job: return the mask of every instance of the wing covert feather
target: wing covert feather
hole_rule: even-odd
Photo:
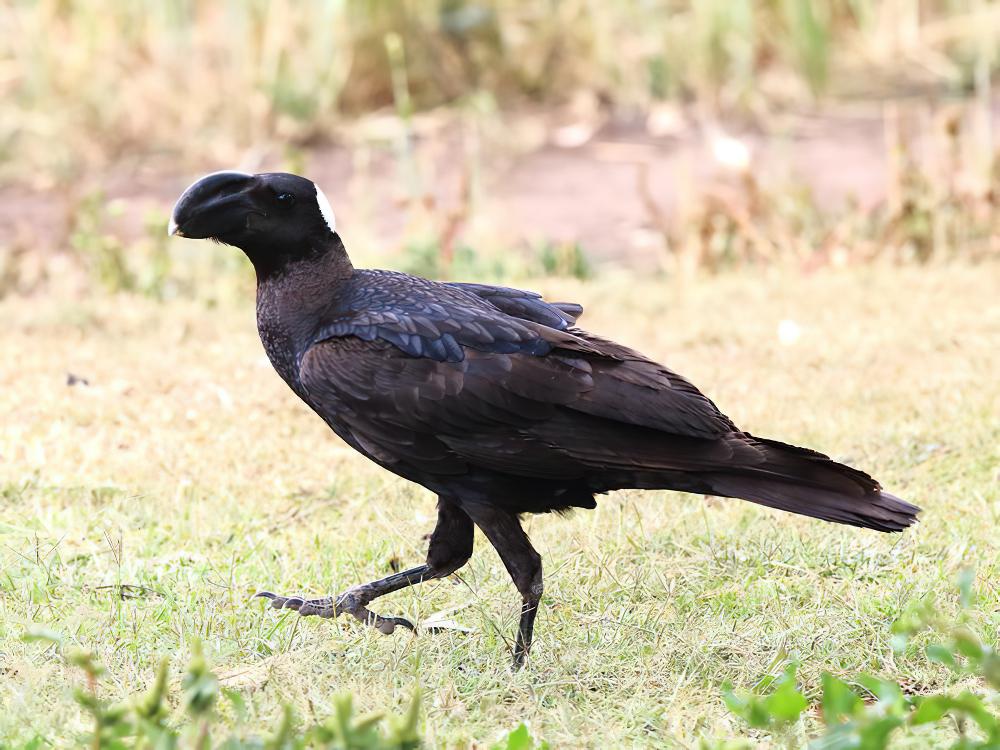
[[[436,472],[459,473],[476,466],[523,476],[576,477],[598,468],[676,468],[705,467],[730,462],[740,453],[743,460],[753,462],[755,456],[743,441],[720,440],[730,422],[703,396],[679,376],[645,359],[624,359],[624,347],[610,353],[614,359],[596,354],[604,341],[580,338],[581,345],[571,350],[565,339],[579,338],[580,331],[562,335],[562,346],[546,357],[468,349],[460,362],[413,357],[388,342],[351,337],[333,338],[314,345],[303,357],[300,374],[309,396],[346,425],[359,444],[382,462],[401,461]]]

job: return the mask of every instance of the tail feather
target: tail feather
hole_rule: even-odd
[[[714,493],[724,496],[741,498],[770,507],[833,522],[888,532],[900,532],[916,521],[919,508],[889,493],[877,489],[859,496],[813,486],[794,483],[794,480],[783,480],[750,476],[714,476],[708,481]]]
[[[635,469],[603,475],[601,482],[590,487],[595,493],[621,488],[666,489],[744,499],[765,506],[828,521],[887,532],[899,532],[915,523],[921,509],[883,490],[876,480],[864,472],[837,462],[816,451],[754,436],[744,432],[734,432],[716,441],[704,441],[701,454],[694,440],[683,446],[688,452],[682,455],[672,444],[665,460],[659,460],[660,446],[650,447],[648,443],[637,444],[635,454],[640,461]],[[728,451],[728,460],[719,457]]]
[[[751,464],[733,465],[718,470],[680,473],[675,471],[641,471],[630,474],[629,481],[617,485],[644,488],[666,488],[742,499],[766,506],[828,521],[886,532],[899,532],[915,523],[921,509],[883,490],[877,481],[864,472],[834,461],[824,454],[776,441],[759,438],[743,433],[739,439],[756,448],[759,460]]]
[[[878,482],[864,472],[836,462],[821,453],[776,441],[746,436],[764,452],[764,463],[743,470],[717,474],[707,478],[712,490],[721,495],[745,499],[762,505],[834,522],[889,532],[901,531],[914,523],[921,509],[883,490]]]

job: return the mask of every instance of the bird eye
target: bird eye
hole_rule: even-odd
[[[282,206],[286,208],[291,207],[295,201],[295,196],[291,193],[285,192],[277,195],[276,198],[277,202]]]

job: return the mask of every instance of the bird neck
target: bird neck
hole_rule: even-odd
[[[323,242],[294,253],[272,253],[264,259],[251,256],[257,275],[257,291],[258,303],[262,300],[270,300],[269,304],[285,318],[292,318],[303,321],[320,317],[336,298],[338,289],[354,274],[354,268],[338,235],[330,232]]]
[[[298,365],[298,359],[311,342],[322,321],[337,304],[341,288],[348,283],[355,270],[339,237],[332,233],[325,246],[278,261],[262,262],[251,257],[257,272],[257,320],[259,332],[266,351],[282,377],[292,385]]]
[[[276,249],[272,246],[260,248],[252,247],[242,247],[253,264],[256,272],[258,285],[274,283],[286,283],[286,278],[294,283],[310,277],[322,281],[324,286],[349,277],[353,272],[353,266],[339,235],[334,232],[327,231],[320,236],[309,240],[303,245],[296,246],[293,250]]]

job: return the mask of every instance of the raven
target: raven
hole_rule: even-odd
[[[347,613],[387,634],[410,621],[375,614],[367,608],[374,599],[417,583],[449,575],[466,563],[473,551],[473,528],[477,525],[497,551],[523,600],[513,655],[516,668],[527,657],[543,586],[541,559],[521,527],[520,514],[596,507],[594,495],[622,488],[665,489],[738,498],[824,520],[887,532],[899,532],[914,522],[920,509],[884,491],[872,477],[813,451],[744,433],[687,379],[631,349],[576,327],[580,305],[548,302],[533,292],[484,284],[439,282],[391,271],[354,269],[340,238],[328,200],[312,180],[286,173],[248,174],[226,170],[202,177],[182,194],[173,210],[168,233],[195,239],[207,238],[241,248],[253,263],[257,279],[257,325],[265,351],[279,375],[345,442],[380,466],[437,494],[438,517],[424,564],[348,590],[335,597],[312,599],[261,592],[273,606],[327,618]]]

